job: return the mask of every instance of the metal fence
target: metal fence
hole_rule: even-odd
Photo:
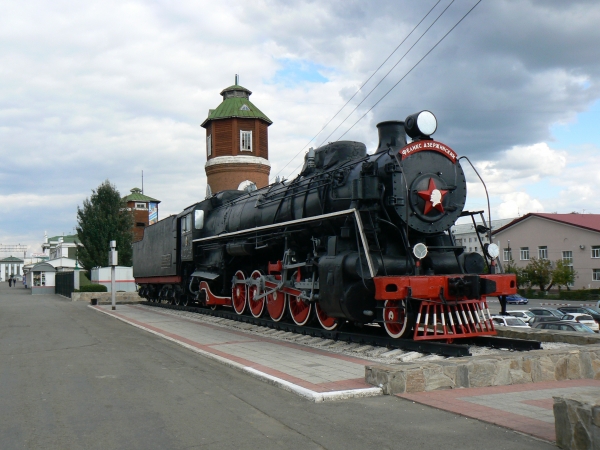
[[[66,297],[71,298],[71,295],[74,290],[74,274],[73,270],[68,272],[57,272],[55,278],[55,293]]]

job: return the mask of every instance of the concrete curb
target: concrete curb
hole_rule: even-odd
[[[98,299],[98,304],[111,304],[111,292],[73,292],[71,295],[71,301],[82,301],[90,303],[93,298]],[[117,303],[118,302],[122,304],[127,303],[139,303],[145,300],[140,297],[137,292],[116,292],[115,298]]]
[[[320,393],[294,384],[282,379],[264,373],[252,368],[200,349],[171,337],[167,336],[138,324],[130,322],[126,319],[116,316],[109,311],[105,311],[99,308],[90,305],[89,308],[115,318],[133,326],[168,340],[236,370],[246,373],[257,379],[285,390],[306,399],[317,403],[322,402],[339,400],[353,398],[362,398],[382,395],[383,391],[381,387],[377,387],[351,390],[336,391]]]
[[[567,343],[577,345],[600,345],[600,334],[594,333],[571,332],[555,330],[527,329],[523,328],[503,327],[496,327],[497,336],[504,337],[531,340],[539,342],[556,342]]]

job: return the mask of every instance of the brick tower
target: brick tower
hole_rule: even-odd
[[[206,149],[207,161],[205,167],[207,178],[207,195],[228,189],[243,189],[254,184],[258,189],[269,184],[270,164],[268,160],[268,126],[273,122],[248,99],[252,92],[238,84],[238,79],[236,74],[235,84],[224,89],[220,94],[223,98],[221,104],[215,109],[209,110],[208,118],[200,125],[206,129]]]

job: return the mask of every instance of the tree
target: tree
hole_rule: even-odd
[[[529,280],[528,275],[525,269],[517,267],[514,260],[510,259],[512,260],[508,261],[504,269],[505,273],[509,273],[516,274],[517,288],[521,288],[529,284]]]
[[[553,286],[552,277],[552,262],[545,259],[539,259],[533,256],[525,269],[527,275],[532,286],[539,286],[541,291],[547,291]]]
[[[570,265],[561,259],[556,261],[552,276],[553,283],[560,289],[561,286],[566,286],[567,290],[571,290],[570,289],[569,285],[574,283],[577,274]]]
[[[125,266],[132,266],[133,214],[127,210],[126,206],[116,188],[106,179],[96,190],[92,190],[91,198],[84,200],[82,208],[77,207],[77,230],[79,250],[78,255],[80,261],[86,270],[99,266],[103,267],[108,264],[108,253],[110,249],[110,241],[115,239],[119,256],[119,264]]]

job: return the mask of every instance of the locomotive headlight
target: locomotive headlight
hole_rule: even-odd
[[[492,243],[488,244],[485,244],[484,249],[485,253],[492,259],[494,259],[498,257],[500,252],[499,248],[496,244]]]
[[[434,115],[429,111],[425,110],[408,116],[405,121],[405,125],[406,133],[412,138],[417,138],[428,137],[433,134],[434,134],[437,128],[437,121]]]
[[[413,248],[413,253],[416,258],[420,260],[424,258],[428,254],[428,250],[426,245],[422,243],[417,243]]]

